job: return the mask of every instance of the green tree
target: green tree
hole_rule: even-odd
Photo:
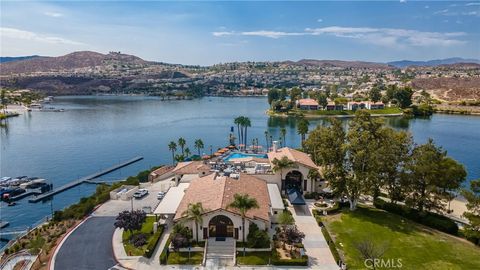
[[[184,138],[180,137],[178,140],[178,146],[182,147],[181,148],[181,152],[183,156],[184,154],[184,148],[186,144],[186,140]]]
[[[274,172],[280,172],[281,179],[282,183],[282,187],[285,191],[286,194],[286,188],[284,183],[285,181],[283,177],[283,170],[295,167],[295,163],[286,156],[284,156],[280,159],[274,158],[272,161],[273,168],[272,168]]]
[[[278,222],[285,231],[286,229],[289,225],[293,225],[295,221],[291,213],[287,211],[282,211],[278,218]]]
[[[175,153],[177,149],[177,144],[173,141],[171,141],[168,146],[169,149],[172,153],[172,162],[175,163]]]
[[[405,87],[403,88],[397,89],[394,94],[394,99],[398,101],[398,103],[401,108],[405,108],[409,107],[412,103],[412,99],[413,91],[410,87]]]
[[[329,183],[334,193],[338,196],[345,194],[346,188],[346,182],[345,178],[346,172],[345,166],[346,154],[346,149],[345,145],[346,141],[346,135],[341,122],[335,118],[330,118],[330,126],[319,126],[309,134],[308,138],[305,142],[305,149],[311,156],[314,162],[322,167],[323,176]]]
[[[204,144],[202,140],[201,139],[197,139],[196,141],[195,139],[194,145],[195,149],[197,149],[199,157],[201,155],[200,153],[201,149],[205,148],[204,147]]]
[[[235,209],[240,213],[242,220],[242,239],[245,245],[245,220],[247,212],[251,210],[259,207],[257,200],[255,198],[251,198],[248,194],[241,194],[237,193],[235,194],[234,195],[234,200],[226,207]],[[243,254],[245,257],[245,247],[244,250],[244,254]]]
[[[322,109],[326,109],[325,108],[328,104],[328,100],[327,95],[323,93],[319,93],[317,97],[317,100]]]
[[[185,156],[186,158],[190,157],[191,153],[190,149],[188,147],[186,148],[185,149]]]
[[[281,128],[281,129],[280,131],[283,144],[284,148],[286,145],[286,143],[285,139],[286,135],[286,130],[285,128]]]
[[[278,90],[274,88],[273,89],[269,89],[267,97],[268,97],[268,102],[271,106],[272,104],[272,102],[276,100],[279,100],[280,96],[280,94]]]
[[[452,192],[458,189],[466,176],[466,172],[463,166],[451,158],[447,157],[446,153],[441,147],[437,147],[431,139],[425,144],[417,146],[413,149],[411,156],[406,165],[408,184],[409,189],[406,195],[406,204],[421,211],[428,210],[444,210],[444,204],[450,197],[448,193]]]
[[[246,146],[245,147],[247,146],[247,133],[248,127],[251,127],[251,122],[249,118],[247,117],[243,117],[242,125],[244,129],[244,143],[242,143]]]
[[[199,238],[198,227],[203,221],[203,215],[205,212],[201,202],[198,202],[193,204],[191,203],[189,204],[187,210],[182,213],[182,216],[184,216],[191,220],[193,220],[195,224],[196,240],[197,244],[199,242]]]
[[[269,139],[268,141],[269,134],[267,130],[265,131],[264,132],[264,133],[266,141],[266,149],[268,152],[269,146],[270,148]]]
[[[237,126],[237,130],[239,142],[239,144],[242,144],[243,138],[243,129],[241,129],[241,125],[243,124],[243,116],[239,116],[234,119],[234,124],[238,125]]]
[[[308,120],[304,118],[303,118],[299,120],[297,126],[297,132],[301,135],[301,139],[302,147],[305,140],[305,136],[308,132],[308,128],[309,124]]]
[[[297,87],[293,87],[290,91],[290,99],[293,103],[294,102],[301,97],[302,91],[301,89]]]
[[[287,90],[286,88],[282,88],[280,91],[279,95],[279,99],[280,101],[284,101],[286,98],[288,94],[287,95]]]
[[[376,87],[374,87],[370,90],[369,94],[369,97],[372,102],[378,102],[382,97],[380,89]]]
[[[464,196],[467,201],[466,207],[469,210],[462,215],[469,220],[469,224],[465,226],[465,234],[467,238],[475,243],[475,244],[480,245],[480,179],[475,180],[470,180],[470,190],[464,189],[461,194]]]

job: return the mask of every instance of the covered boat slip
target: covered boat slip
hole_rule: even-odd
[[[179,185],[175,187],[171,187],[165,196],[156,209],[155,208],[154,214],[166,215],[170,216],[174,216],[177,210],[179,205],[183,198],[185,193],[185,191],[190,185],[190,183],[180,183]]]
[[[291,204],[294,205],[306,205],[305,199],[304,199],[302,195],[298,190],[294,189],[290,189],[286,192],[288,193],[288,198]]]

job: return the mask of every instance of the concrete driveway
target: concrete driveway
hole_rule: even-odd
[[[117,264],[114,258],[112,244],[112,237],[115,229],[113,225],[116,217],[90,217],[70,234],[62,244],[56,255],[54,263],[54,269],[62,270],[66,269],[71,270],[105,270]]]

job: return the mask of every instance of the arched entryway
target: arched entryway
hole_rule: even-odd
[[[292,189],[295,190],[296,190],[302,193],[303,189],[302,188],[302,183],[303,177],[302,173],[296,170],[293,170],[286,174],[285,181],[285,186],[287,191]]]
[[[209,225],[209,236],[212,237],[233,237],[234,233],[234,226],[232,220],[226,216],[222,215],[217,215],[210,220]]]

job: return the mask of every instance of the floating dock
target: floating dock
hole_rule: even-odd
[[[29,200],[29,202],[34,203],[38,202],[57,194],[74,187],[88,181],[104,175],[136,162],[144,158],[140,156],[131,159],[103,170],[76,180],[57,188],[43,194],[35,197]]]

